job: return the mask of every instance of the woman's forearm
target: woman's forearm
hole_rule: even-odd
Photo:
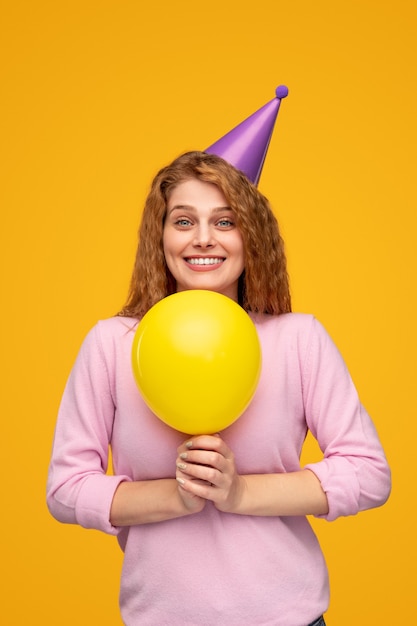
[[[236,502],[234,509],[228,511],[239,514],[266,516],[285,516],[324,515],[328,513],[328,503],[326,495],[321,486],[320,482],[313,472],[309,470],[302,470],[290,473],[241,476],[242,484],[240,496]]]
[[[114,526],[127,526],[157,522],[184,516],[200,511],[204,506],[204,502],[199,498],[184,500],[179,493],[177,480],[168,478],[164,479],[120,483],[114,495],[110,513],[110,523]]]

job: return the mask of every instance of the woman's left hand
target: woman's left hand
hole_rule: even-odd
[[[180,488],[199,497],[212,501],[217,509],[226,512],[237,510],[245,488],[245,479],[237,473],[234,455],[232,451],[219,435],[199,435],[184,442],[178,449],[176,477]]]

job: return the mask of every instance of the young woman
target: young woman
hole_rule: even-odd
[[[144,210],[128,302],[117,317],[97,323],[85,340],[66,387],[59,412],[48,483],[48,506],[56,519],[117,535],[124,557],[120,596],[121,614],[126,626],[215,626],[223,622],[231,626],[301,626],[325,624],[322,616],[329,604],[328,577],[323,555],[306,516],[313,515],[331,520],[384,504],[390,492],[390,471],[373,424],[361,404],[343,360],[325,330],[312,315],[292,314],[283,242],[268,201],[244,175],[220,157],[196,151],[179,157],[155,176]],[[145,405],[134,381],[130,363],[132,343],[138,320],[157,302],[173,292],[201,288],[222,293],[239,303],[252,317],[262,346],[262,374],[254,397],[243,416],[218,435],[185,436],[159,421]],[[323,460],[300,468],[300,453],[308,429],[316,437],[323,452]],[[113,475],[106,475],[109,444],[113,455]],[[188,378],[184,372],[184,394]]]

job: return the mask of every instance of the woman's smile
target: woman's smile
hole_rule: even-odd
[[[214,266],[218,266],[224,262],[225,258],[211,257],[191,257],[186,259],[186,262],[193,266],[193,269],[197,271],[205,271],[207,270],[218,269]]]

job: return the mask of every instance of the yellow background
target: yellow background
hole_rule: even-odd
[[[270,99],[278,83],[288,84],[291,95],[283,102],[259,188],[272,200],[286,237],[295,310],[315,313],[332,335],[344,355],[365,404],[377,425],[393,470],[393,494],[386,507],[332,523],[313,521],[329,563],[333,597],[327,618],[330,626],[409,624],[415,619],[413,567],[417,557],[415,533],[416,373],[415,253],[416,241],[416,10],[413,0],[382,1],[286,0],[138,1],[16,0],[2,3],[1,31],[1,271],[2,275],[1,374],[2,395],[1,568],[4,573],[0,617],[3,624],[120,625],[117,602],[121,555],[115,540],[94,531],[60,525],[49,516],[44,501],[45,482],[56,413],[64,383],[85,333],[98,319],[114,314],[124,301],[131,272],[140,208],[155,170],[186,149],[206,147]],[[178,575],[191,557],[184,546],[184,563],[178,563]],[[305,456],[317,454],[311,444]]]

